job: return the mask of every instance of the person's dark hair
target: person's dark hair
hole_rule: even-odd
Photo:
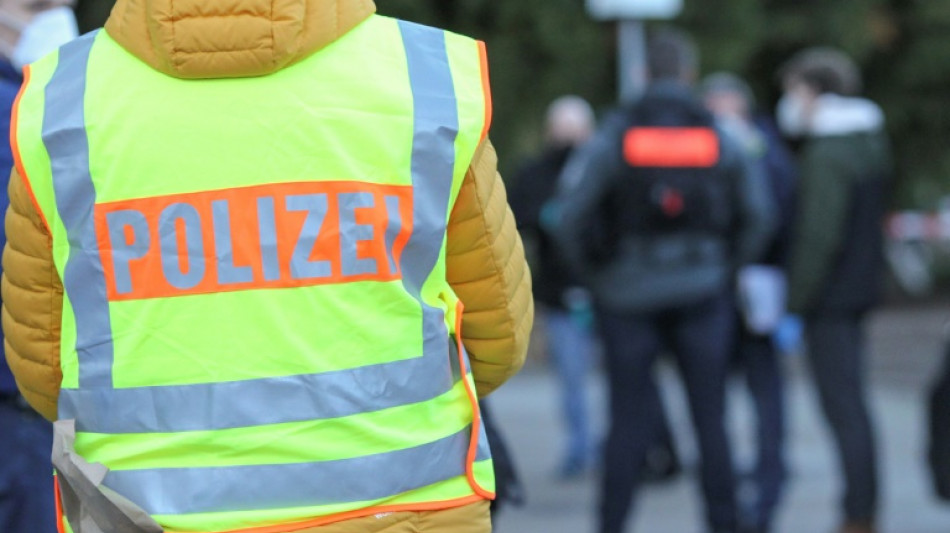
[[[697,74],[699,66],[699,55],[696,45],[687,33],[673,28],[661,28],[652,33],[647,43],[647,51],[649,75],[652,80],[667,80],[671,79],[680,80]]]
[[[832,48],[818,47],[804,50],[795,55],[780,69],[779,74],[783,83],[799,81],[803,82],[820,94],[831,93],[847,96],[853,96],[859,94],[862,89],[862,80],[860,70],[852,59],[842,52]]]

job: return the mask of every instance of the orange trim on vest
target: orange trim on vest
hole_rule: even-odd
[[[493,115],[493,105],[490,85],[489,68],[486,44],[482,41],[477,41],[479,52],[481,71],[482,88],[485,101],[485,115],[483,128],[480,139],[483,141],[487,138]]]
[[[668,128],[650,127],[648,128],[633,128],[627,131],[624,137],[623,149],[626,162],[635,167],[692,168],[708,168],[716,165],[720,156],[719,139],[715,131],[709,128]]]
[[[463,382],[473,410],[473,418],[471,438],[466,460],[466,475],[470,485],[477,495],[490,500],[495,499],[495,493],[487,490],[480,486],[475,478],[474,471],[474,465],[476,458],[481,424],[480,413],[477,396],[465,373],[466,365],[464,354],[464,346],[462,340],[462,321],[464,306],[462,302],[458,301],[456,308],[455,333],[460,367],[463,371]]]
[[[438,511],[462,506],[482,501],[483,497],[476,495],[436,502],[390,505],[379,506],[331,515],[303,522],[265,526],[228,531],[222,533],[289,533],[305,529],[327,525],[338,522],[370,516],[381,513]],[[206,533],[204,532],[186,532],[182,531],[174,532],[169,531],[166,533]]]
[[[53,475],[54,485],[55,508],[56,516],[56,525],[58,533],[65,533],[64,516],[61,500],[61,490],[57,475]]]
[[[23,82],[14,101],[11,114],[10,130],[9,134],[10,138],[10,143],[15,167],[28,192],[32,203],[48,232],[51,234],[51,230],[48,222],[36,198],[24,167],[22,161],[19,150],[17,135],[20,100],[26,89],[31,79],[31,70],[29,64],[23,68]]]
[[[400,279],[399,260],[412,232],[413,208],[412,187],[349,181],[320,182],[316,181],[254,186],[103,203],[95,206],[96,235],[110,301],[117,301],[261,289],[296,287],[359,281],[389,281]]]
[[[264,526],[227,531],[222,533],[287,533],[373,515],[378,513],[439,511],[471,504],[487,498],[477,494],[455,499],[432,502],[425,502],[406,504],[384,505],[329,515],[301,522]],[[54,488],[56,500],[57,526],[58,533],[66,533],[64,522],[65,518],[61,502],[61,494],[58,477],[54,475]],[[182,531],[174,532],[166,530],[166,533],[206,533],[204,532],[188,532]]]

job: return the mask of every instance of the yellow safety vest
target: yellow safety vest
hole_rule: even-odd
[[[75,451],[83,460],[109,468],[101,485],[133,503],[167,531],[212,532],[264,528],[276,524],[316,524],[383,511],[444,508],[493,496],[494,479],[467,358],[460,341],[461,305],[445,278],[446,225],[467,168],[488,127],[490,104],[482,43],[447,32],[375,15],[336,42],[303,61],[266,77],[183,81],[157,72],[127,52],[103,31],[84,36],[31,66],[16,106],[12,137],[18,166],[51,233],[54,261],[65,288],[62,317],[60,419],[75,420]]]

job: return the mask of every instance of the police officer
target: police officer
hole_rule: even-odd
[[[119,1],[105,29],[76,39],[30,66],[15,111],[13,138],[18,167],[11,180],[10,240],[4,255],[3,319],[11,365],[26,399],[56,425],[53,458],[65,519],[76,533],[187,531],[406,531],[482,533],[490,530],[489,501],[494,496],[493,465],[476,401],[504,382],[523,362],[532,316],[530,281],[488,139],[490,104],[483,46],[473,39],[372,14],[376,6],[366,0],[308,0],[207,3]]]
[[[760,253],[770,233],[769,200],[763,181],[752,171],[738,147],[716,127],[715,121],[694,96],[690,87],[697,75],[698,54],[688,37],[671,29],[655,33],[648,44],[650,87],[639,101],[622,107],[606,120],[592,141],[568,165],[562,178],[560,241],[591,289],[597,304],[605,346],[610,393],[610,424],[600,497],[598,530],[602,533],[622,532],[647,449],[657,439],[658,417],[652,373],[653,362],[663,347],[673,351],[681,368],[701,453],[701,481],[710,531],[733,532],[739,528],[730,448],[724,426],[724,390],[734,323],[730,294],[734,270]]]

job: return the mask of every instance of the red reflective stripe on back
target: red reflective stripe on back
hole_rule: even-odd
[[[336,181],[275,184],[111,202],[95,205],[95,222],[98,246],[107,282],[107,294],[110,301],[130,300],[258,289],[308,286],[356,281],[389,281],[401,278],[399,259],[412,231],[412,187]],[[176,287],[165,277],[158,223],[164,210],[174,204],[185,204],[198,213],[200,242],[191,243],[185,238],[186,222],[181,217],[174,219],[176,256],[167,258],[183,273],[190,273],[204,259],[204,271],[196,285],[184,289]],[[371,196],[372,201],[347,211],[345,215],[349,222],[365,228],[371,236],[347,239],[354,246],[342,251],[340,194],[363,193]],[[113,242],[107,215],[128,211],[147,224],[147,235],[137,235],[128,221],[113,222],[118,242]],[[212,203],[226,201],[230,219],[230,234],[217,235],[227,243],[217,243]],[[287,197],[318,195],[326,207],[324,213],[287,208]],[[321,262],[329,268],[327,275],[303,277],[294,275],[290,266],[294,260]],[[375,264],[375,272],[346,274],[343,253]],[[262,198],[273,199],[273,217],[263,221],[274,226],[264,235],[258,200]],[[221,280],[221,265],[244,270],[250,279],[235,281]],[[309,218],[322,220],[315,242],[304,233]],[[117,285],[116,268],[119,261],[129,285],[124,291]],[[389,215],[386,198],[398,198],[398,214]],[[216,257],[216,245],[230,245],[231,257]],[[276,236],[276,251],[268,253],[262,243]],[[141,250],[129,251],[132,244],[148,246]],[[300,254],[300,246],[306,246],[306,258]],[[393,234],[392,242],[387,242],[387,231]],[[266,271],[268,262],[277,270]],[[187,254],[189,244],[197,249]],[[117,250],[124,254],[116,257]]]
[[[627,131],[624,138],[624,157],[627,163],[636,167],[699,168],[708,168],[716,165],[720,155],[719,139],[714,130],[707,128],[634,128]]]

